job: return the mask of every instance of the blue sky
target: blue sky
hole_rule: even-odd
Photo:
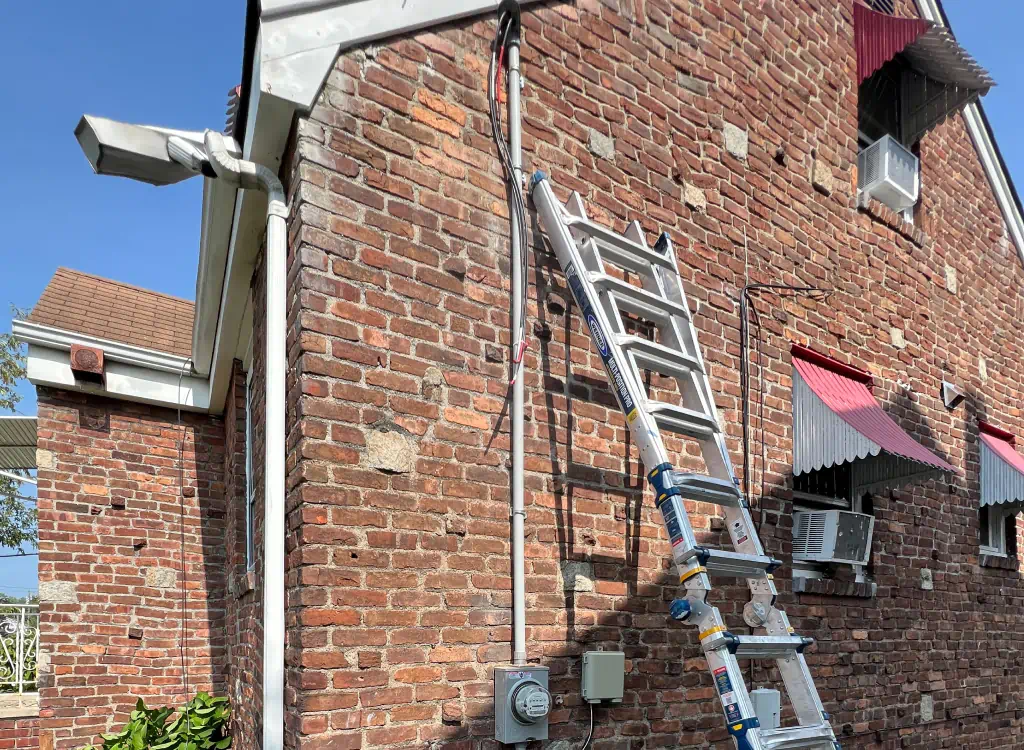
[[[180,0],[174,3],[105,1],[96,3],[61,3],[57,13],[51,3],[15,3],[6,8],[0,30],[0,68],[6,72],[0,88],[5,108],[0,127],[4,166],[0,182],[0,202],[10,219],[0,241],[0,330],[10,330],[9,304],[30,309],[55,269],[62,265],[191,299],[194,295],[201,205],[200,180],[162,188],[93,175],[72,134],[81,113],[90,113],[128,121],[193,129],[222,128],[228,90],[240,80],[244,10],[244,0]],[[1017,184],[1024,190],[1024,142],[1014,137],[1024,104],[1024,79],[1018,30],[1024,26],[1024,4],[1016,0],[946,0],[946,9],[959,40],[989,69],[999,85],[985,99],[986,109]],[[36,587],[35,558],[0,560],[0,590],[18,594]],[[33,389],[25,384],[20,412],[35,413]]]
[[[9,304],[30,309],[57,266],[67,266],[190,299],[194,298],[201,205],[201,183],[198,179],[161,189],[122,179],[94,176],[72,133],[82,113],[90,113],[127,121],[190,129],[223,128],[228,90],[240,82],[245,10],[244,0],[178,0],[173,3],[104,0],[92,3],[6,3],[0,28],[0,69],[5,71],[0,87],[4,116],[0,118],[0,143],[4,143],[0,195],[7,225],[0,237],[0,330],[10,331]],[[0,591],[20,595],[37,586],[35,557],[13,560],[0,558]],[[20,412],[35,414],[34,389],[25,384]]]

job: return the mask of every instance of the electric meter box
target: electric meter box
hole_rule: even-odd
[[[548,740],[548,718],[552,702],[548,687],[549,677],[548,668],[539,666],[521,667],[502,666],[494,668],[495,740],[505,744],[524,743],[533,740]]]

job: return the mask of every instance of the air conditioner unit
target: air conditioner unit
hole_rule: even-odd
[[[836,510],[794,512],[794,529],[793,560],[842,563],[864,565],[869,561],[874,519],[872,515]]]
[[[919,159],[888,134],[861,151],[858,157],[858,185],[860,193],[878,200],[895,211],[902,211],[915,205],[919,196]]]

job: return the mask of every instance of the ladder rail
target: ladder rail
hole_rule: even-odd
[[[656,503],[669,536],[673,558],[687,592],[686,598],[672,602],[671,617],[696,625],[728,727],[738,750],[839,749],[802,651],[814,640],[796,636],[785,613],[774,606],[777,593],[771,573],[779,563],[766,556],[745,500],[736,488],[730,457],[671,241],[665,234],[651,249],[638,222],[632,222],[623,235],[589,221],[580,195],[572,193],[565,207],[559,203],[547,178],[537,172],[530,187],[538,215],[597,350],[655,492]],[[800,726],[777,729],[760,728],[739,662],[740,658],[775,660]],[[746,636],[729,634],[720,611],[705,601],[711,588],[709,570],[719,575],[745,577],[752,597],[744,609],[744,619],[751,627],[762,627],[767,635]],[[698,546],[686,508],[687,500],[722,505],[733,552]],[[706,476],[674,471],[658,425],[697,441],[705,460]],[[650,369],[677,382],[680,405],[649,399],[640,369]],[[637,314],[655,324],[658,341],[647,341],[626,331],[622,316],[623,310]],[[605,261],[639,276],[640,288],[609,273]]]

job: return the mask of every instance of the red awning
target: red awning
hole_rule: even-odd
[[[885,413],[869,389],[872,379],[870,375],[803,346],[796,345],[792,348],[794,372],[794,473],[798,474],[842,463],[870,459],[870,465],[855,467],[855,485],[864,488],[895,486],[917,479],[955,472],[955,468],[916,441]]]
[[[858,84],[864,81],[932,27],[931,22],[915,18],[906,18],[889,15],[875,11],[855,1],[854,8],[855,42],[858,71]]]
[[[979,429],[981,441],[981,506],[1009,503],[1019,503],[1024,501],[1024,456],[1015,449],[1015,435],[983,421],[979,421]]]

